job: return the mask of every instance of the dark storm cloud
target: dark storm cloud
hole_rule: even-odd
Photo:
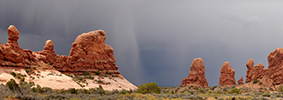
[[[255,64],[263,63],[267,69],[267,55],[276,48],[281,48],[283,41],[280,37],[283,37],[283,17],[281,1],[222,1],[218,0],[210,1],[201,1],[197,0],[185,1],[132,1],[128,0],[118,1],[109,1],[105,0],[101,1],[56,1],[39,1],[35,0],[23,1],[16,1],[2,0],[0,3],[0,41],[2,44],[7,42],[7,34],[6,30],[10,24],[14,24],[20,32],[19,45],[25,49],[30,49],[34,51],[42,50],[46,40],[50,39],[54,42],[55,48],[55,52],[58,54],[68,55],[72,43],[76,36],[84,32],[100,29],[105,31],[107,36],[106,43],[113,47],[115,56],[119,70],[127,79],[135,84],[142,84],[148,82],[155,82],[160,85],[171,86],[177,86],[181,84],[182,78],[187,77],[190,69],[190,65],[194,58],[201,57],[204,61],[206,72],[206,77],[210,86],[218,85],[222,64],[226,61],[230,62],[231,66],[236,72],[236,80],[243,76],[245,80],[246,69],[245,65],[249,58],[255,59]]]

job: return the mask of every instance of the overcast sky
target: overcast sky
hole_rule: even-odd
[[[100,29],[104,30],[107,36],[106,43],[113,47],[116,60],[119,70],[124,77],[134,84],[139,85],[149,82],[155,82],[161,86],[179,86],[183,78],[187,77],[189,73],[191,64],[194,58],[201,57],[204,61],[206,71],[205,75],[208,81],[209,86],[219,85],[220,70],[224,62],[228,61],[236,73],[235,77],[236,81],[242,77],[245,79],[246,71],[246,63],[250,58],[254,59],[256,65],[261,62],[267,68],[268,64],[267,59],[268,54],[278,48],[283,48],[283,24],[282,1],[272,1],[258,0],[254,1],[238,0],[230,1],[216,0],[135,0],[95,0],[91,1],[71,0],[46,0],[42,1],[34,0],[18,0],[14,1],[8,0],[0,0],[0,43],[7,43],[7,27],[12,24],[16,26],[20,33],[19,45],[24,49],[30,49],[33,51],[38,51],[42,50],[46,40],[51,39],[54,44],[56,54],[68,55],[72,44],[76,37],[82,33]]]

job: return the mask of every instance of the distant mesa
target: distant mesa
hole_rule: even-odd
[[[221,75],[219,79],[219,86],[228,85],[236,85],[235,78],[235,72],[231,67],[229,63],[230,62],[224,62],[220,71]]]
[[[192,63],[191,66],[191,67],[188,77],[183,79],[182,82],[181,86],[190,86],[188,85],[199,87],[208,87],[208,83],[206,78],[205,75],[205,68],[203,60],[200,58],[195,58]]]

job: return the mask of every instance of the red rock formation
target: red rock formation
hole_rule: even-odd
[[[252,68],[249,72],[248,74],[247,72],[246,79],[246,83],[253,81],[255,79],[259,79],[260,77],[265,75],[265,73],[266,69],[265,69],[263,64],[259,63],[259,64]]]
[[[246,81],[245,82],[247,83],[251,81],[250,76],[249,78],[250,73],[249,73],[252,68],[253,70],[254,63],[253,59],[249,59],[247,63],[246,64],[247,69],[246,74],[247,72],[246,77]]]
[[[21,67],[27,67],[32,64],[34,64],[35,59],[34,56],[30,50],[22,50],[22,48],[18,45],[19,33],[15,26],[11,25],[10,25],[7,32],[8,32],[9,38],[8,36],[8,41],[7,43],[3,45],[1,43],[0,48],[0,66]]]
[[[244,84],[243,81],[243,77],[241,77],[238,81],[238,85],[240,85]]]
[[[203,60],[200,58],[195,58],[192,63],[191,66],[191,67],[188,77],[183,79],[182,82],[181,86],[183,86],[187,85],[187,86],[191,85],[199,87],[208,87],[207,78],[206,80],[205,73],[205,68]]]
[[[52,65],[55,61],[57,57],[57,56],[54,50],[52,49],[54,49],[53,42],[51,40],[47,40],[44,47],[44,50],[42,51],[37,52],[33,52],[34,55],[36,55],[37,60],[42,60],[46,63],[48,63]]]
[[[265,75],[269,76],[269,78],[273,80],[275,84],[283,84],[283,66],[282,68],[283,64],[283,48],[279,49],[280,48],[276,48],[276,50],[272,52],[268,55],[268,63],[269,65],[267,69],[266,70]]]
[[[72,48],[68,57],[61,55],[56,55],[53,44],[52,40],[47,40],[44,47],[44,51],[34,52],[30,50],[24,50],[18,45],[19,33],[15,26],[11,25],[8,29],[8,33],[9,35],[7,44],[2,45],[0,42],[0,66],[21,67],[27,67],[31,65],[36,65],[40,62],[37,61],[43,61],[44,63],[52,65],[55,68],[60,71],[67,72],[73,72],[96,71],[98,70],[103,71],[108,71],[116,74],[120,74],[117,70],[118,68],[115,63],[114,52],[113,54],[114,49],[105,43],[106,35],[104,31],[100,30],[96,31],[92,31],[88,33],[84,33],[78,36],[72,45]]]
[[[223,66],[222,67],[220,73],[221,71],[221,75],[219,79],[219,86],[226,85],[236,85],[235,78],[235,72],[231,67],[229,63],[230,62],[224,62]]]
[[[276,84],[283,84],[283,52],[283,48],[279,49],[280,48],[276,48],[276,50],[272,52],[268,55],[268,63],[269,65],[267,69],[264,68],[263,64],[259,64],[254,67],[251,67],[250,60],[248,61],[247,65],[248,71],[247,69],[246,82],[250,82],[257,78],[257,79],[261,77],[262,76],[266,76],[270,79]]]
[[[117,70],[118,68],[115,63],[115,60],[113,51],[114,51],[112,47],[106,44],[105,43],[106,35],[104,31],[100,30],[97,31],[92,31],[88,33],[84,33],[80,35],[77,37],[72,45],[72,48],[68,57],[60,56],[56,59],[57,64],[56,62],[54,65],[58,70],[63,71],[87,71],[106,70]],[[58,63],[62,63],[63,62],[66,64],[58,64]]]

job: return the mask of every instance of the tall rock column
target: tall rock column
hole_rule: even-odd
[[[6,67],[4,66],[15,67],[27,67],[32,64],[34,64],[34,62],[35,60],[31,50],[22,50],[21,46],[20,48],[17,41],[19,38],[19,32],[15,26],[14,25],[10,25],[7,31],[8,35],[9,35],[8,40],[8,42],[4,44],[5,45],[0,44],[0,66]]]
[[[182,82],[181,86],[190,85],[196,86],[199,87],[208,87],[208,83],[206,78],[205,75],[205,68],[203,60],[200,58],[195,58],[192,63],[191,66],[191,67],[188,77],[183,79]]]
[[[236,85],[235,78],[235,72],[231,67],[229,63],[230,62],[224,62],[223,67],[222,65],[221,72],[220,70],[221,75],[219,79],[219,86],[226,85]]]

